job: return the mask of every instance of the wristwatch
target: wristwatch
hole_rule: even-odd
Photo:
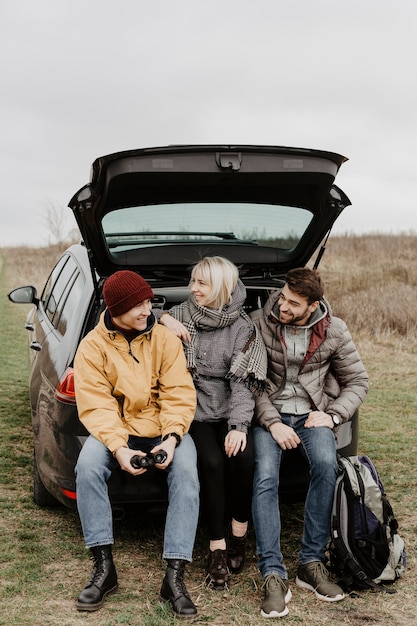
[[[336,415],[334,415],[330,414],[333,421],[334,426],[338,426],[340,423],[340,418]]]
[[[173,432],[166,435],[162,438],[162,441],[164,441],[168,439],[168,438],[172,436],[173,437],[176,439],[176,448],[181,442],[181,438],[177,433]]]

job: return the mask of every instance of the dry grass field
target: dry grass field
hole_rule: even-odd
[[[417,407],[417,236],[413,234],[393,236],[376,235],[336,237],[330,241],[319,268],[326,284],[326,295],[335,313],[346,320],[370,376],[370,391],[361,412],[360,452],[367,454],[376,462],[397,516],[407,549],[408,565],[404,577],[395,584],[397,594],[362,592],[334,605],[320,602],[293,584],[302,525],[302,505],[286,505],[283,509],[283,551],[289,571],[293,593],[289,614],[281,623],[291,626],[413,626],[417,623],[416,543],[417,531],[417,433],[415,428]],[[76,514],[62,509],[39,510],[31,500],[31,435],[29,411],[26,407],[27,379],[8,373],[9,358],[3,353],[0,369],[3,391],[6,380],[11,393],[4,393],[1,408],[2,452],[8,460],[1,465],[0,490],[0,526],[6,551],[0,559],[0,625],[98,625],[165,626],[179,623],[156,599],[164,569],[160,557],[163,527],[162,520],[142,518],[133,511],[116,526],[115,557],[120,579],[120,592],[109,599],[102,610],[92,615],[78,614],[74,608],[74,599],[87,580],[90,569]],[[197,538],[194,563],[188,568],[187,584],[200,613],[191,623],[215,626],[257,626],[266,622],[260,617],[261,581],[256,563],[253,531],[249,538],[249,559],[244,571],[232,579],[230,590],[224,593],[206,589],[203,583],[207,540],[204,529],[200,529]],[[59,248],[35,249],[10,248],[0,250],[3,266],[1,298],[13,287],[33,283],[40,291],[50,269],[60,253]],[[26,361],[27,355],[23,307],[7,304],[1,311],[8,321],[8,327],[2,327],[2,341],[6,340],[12,316],[18,316],[21,331],[13,359],[18,363]],[[12,415],[15,406],[20,406],[22,423],[15,424]]]
[[[394,236],[381,234],[357,236],[350,235],[335,237],[328,242],[319,268],[326,285],[326,295],[331,304],[335,314],[345,319],[353,335],[358,338],[373,339],[384,342],[393,337],[405,341],[408,347],[417,343],[417,238],[416,234]],[[9,266],[9,279],[13,285],[32,284],[41,289],[53,265],[63,250],[63,246],[57,245],[52,247],[31,249],[17,247],[4,250]]]

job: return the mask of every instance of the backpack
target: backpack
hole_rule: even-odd
[[[351,456],[346,458],[338,456],[339,473],[336,482],[331,521],[331,538],[329,546],[330,568],[339,579],[339,584],[347,591],[354,589],[375,589],[395,594],[395,589],[387,587],[382,583],[392,583],[400,577],[406,566],[406,553],[403,540],[398,533],[398,524],[386,495],[379,475],[372,461],[366,456]]]

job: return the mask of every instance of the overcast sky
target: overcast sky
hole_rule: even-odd
[[[339,152],[350,159],[340,170],[337,183],[353,201],[340,218],[334,233],[417,232],[417,3],[410,0],[153,0],[0,0],[0,69],[1,73],[0,124],[0,202],[1,220],[0,245],[47,245],[52,237],[44,218],[48,208],[64,209],[69,231],[75,224],[70,209],[65,208],[73,194],[88,181],[91,164],[96,157],[121,150],[179,143],[265,144],[314,148]]]

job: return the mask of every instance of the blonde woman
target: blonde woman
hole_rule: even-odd
[[[207,521],[210,540],[206,583],[217,589],[223,589],[228,583],[230,571],[238,574],[244,566],[247,530],[251,507],[253,472],[253,454],[251,425],[254,409],[254,394],[262,391],[266,374],[266,351],[257,329],[243,309],[247,291],[239,278],[238,268],[226,258],[215,256],[204,258],[193,267],[189,285],[191,294],[188,300],[160,315],[160,322],[169,328],[183,340],[187,364],[193,378],[197,393],[197,410],[189,431],[197,448],[203,512]]]

